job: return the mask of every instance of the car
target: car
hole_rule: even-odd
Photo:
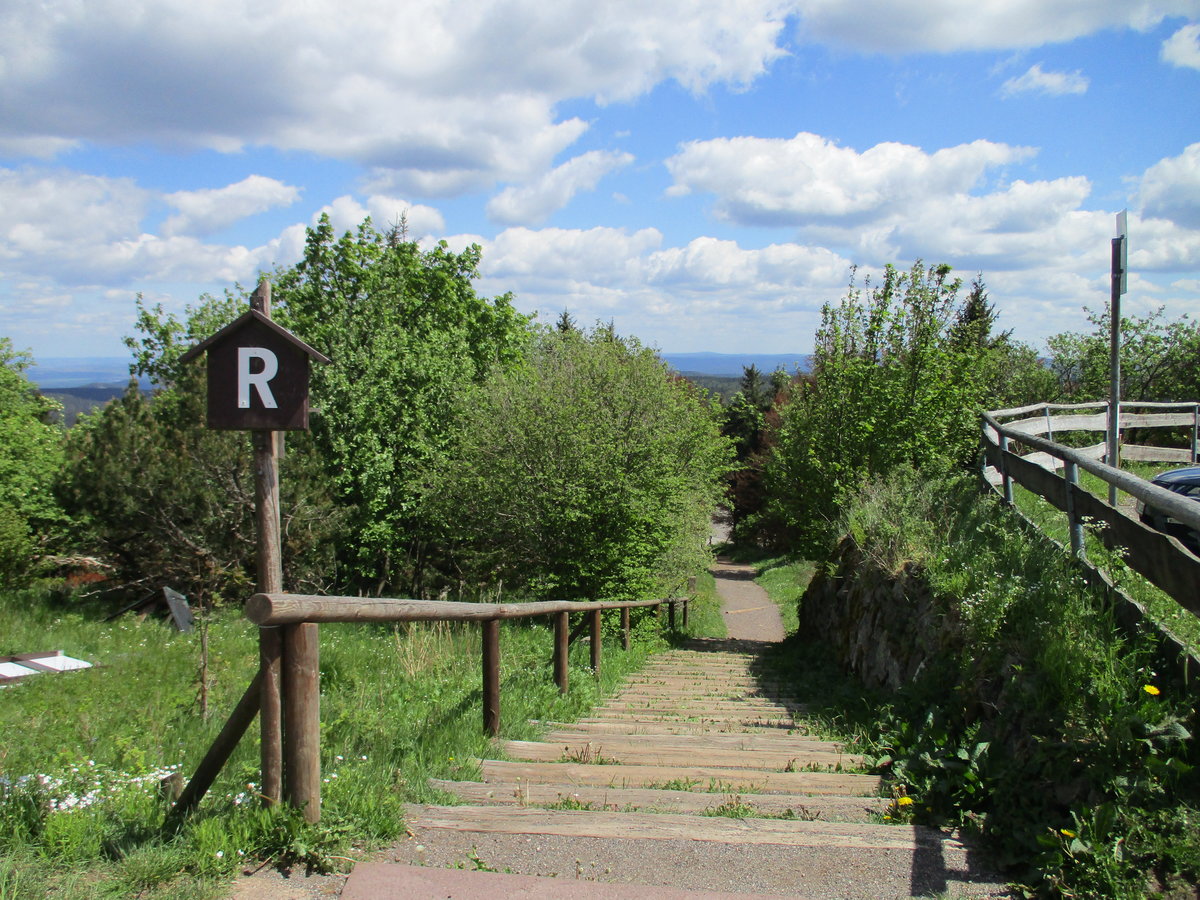
[[[1137,508],[1140,520],[1145,524],[1157,530],[1177,538],[1194,553],[1200,554],[1200,532],[1190,528],[1160,511],[1139,502]],[[1200,465],[1163,472],[1151,479],[1151,483],[1200,503]]]

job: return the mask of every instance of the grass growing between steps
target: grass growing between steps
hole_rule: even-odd
[[[159,780],[177,772],[189,777],[251,678],[257,665],[256,630],[234,609],[216,611],[209,622],[209,719],[203,719],[199,707],[200,631],[185,636],[156,621],[125,616],[106,624],[103,609],[82,601],[57,602],[43,592],[0,594],[0,655],[55,648],[98,665],[92,670],[36,677],[0,692],[0,898],[206,898],[223,896],[229,877],[242,868],[275,859],[324,867],[403,832],[403,803],[435,799],[426,780],[477,777],[476,757],[489,755],[490,742],[482,734],[479,628],[429,624],[390,626],[325,625],[321,630],[322,823],[311,827],[285,810],[264,811],[258,802],[258,730],[255,722],[198,811],[177,834],[161,830],[166,807]],[[654,652],[668,647],[657,626],[646,616],[629,651],[606,639],[599,681],[590,673],[586,640],[577,642],[570,655],[570,693],[563,698],[551,679],[552,631],[547,625],[506,623],[501,628],[502,719],[504,739],[534,738],[530,719],[572,721]]]
[[[716,590],[716,584],[713,575],[706,571],[697,576],[695,599],[689,603],[688,624],[686,628],[680,628],[679,635],[683,639],[704,637],[715,638],[723,638],[727,636],[725,621],[721,613],[721,602]]]
[[[961,826],[980,832],[1029,896],[1138,898],[1146,896],[1192,897],[1200,877],[1200,756],[1193,735],[1196,727],[1195,688],[1174,683],[1158,666],[1151,641],[1120,633],[1103,596],[1088,589],[1070,557],[1028,533],[1003,505],[979,494],[974,479],[899,472],[863,491],[846,513],[846,526],[875,574],[916,571],[931,588],[943,621],[956,622],[955,638],[944,641],[910,685],[877,700],[864,717],[852,704],[844,707],[845,721],[880,753],[898,799],[890,813],[895,820]]]

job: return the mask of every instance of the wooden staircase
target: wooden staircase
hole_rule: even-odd
[[[657,657],[587,719],[553,727],[540,742],[507,741],[496,747],[506,759],[482,760],[480,782],[436,781],[434,786],[461,799],[462,805],[413,805],[408,810],[411,839],[396,848],[395,861],[412,865],[453,866],[557,877],[562,897],[570,881],[607,882],[810,897],[905,897],[946,890],[960,897],[992,896],[1000,887],[972,870],[968,848],[954,836],[923,827],[887,824],[882,817],[889,805],[878,776],[864,773],[863,759],[806,733],[803,698],[795,697],[766,670],[762,656],[736,642],[700,641]]]

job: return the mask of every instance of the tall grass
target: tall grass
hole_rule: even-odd
[[[481,659],[479,629],[443,624],[321,626],[322,823],[311,827],[286,810],[265,811],[258,801],[258,728],[253,725],[199,809],[177,833],[161,830],[167,807],[159,781],[176,772],[189,776],[255,672],[256,630],[235,610],[212,614],[209,631],[210,719],[199,714],[199,634],[182,635],[158,621],[126,615],[106,624],[96,607],[32,592],[0,595],[0,654],[57,649],[97,664],[92,670],[34,677],[0,693],[0,897],[210,897],[221,893],[220,882],[249,860],[288,859],[323,866],[402,833],[404,802],[438,800],[427,779],[477,777],[477,759],[495,753],[481,726]],[[606,640],[600,679],[593,677],[584,641],[571,648],[569,695],[561,696],[551,678],[552,631],[546,623],[506,623],[501,633],[502,737],[528,740],[538,732],[531,720],[570,721],[583,713],[649,654],[667,646],[656,624],[645,618],[628,653]]]

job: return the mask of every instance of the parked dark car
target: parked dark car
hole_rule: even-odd
[[[1137,509],[1141,520],[1144,524],[1177,538],[1192,551],[1200,556],[1200,533],[1161,512],[1138,502]],[[1151,483],[1200,503],[1200,466],[1192,466],[1162,473],[1151,479]]]

